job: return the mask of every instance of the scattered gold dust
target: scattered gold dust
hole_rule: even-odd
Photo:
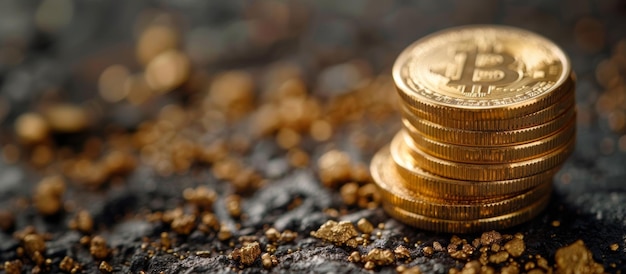
[[[514,257],[518,257],[522,255],[522,254],[525,250],[525,244],[523,240],[519,238],[516,237],[511,240],[504,245],[504,249],[512,256]]]
[[[91,254],[95,259],[102,260],[109,256],[109,250],[106,244],[106,242],[104,238],[100,236],[96,236],[92,238],[89,250]]]
[[[124,86],[126,80],[130,74],[129,70],[125,66],[119,65],[113,65],[106,68],[101,74],[98,81],[98,88],[100,96],[106,101],[113,103],[118,102],[126,98],[128,94],[128,90]]]
[[[316,231],[311,232],[311,235],[315,237],[326,241],[331,242],[337,245],[342,245],[347,243],[351,239],[357,236],[358,234],[353,224],[347,221],[343,221],[338,223],[334,221],[330,220],[324,224]]]
[[[371,209],[378,207],[380,203],[381,197],[380,193],[377,186],[371,182],[360,187],[358,191],[358,199],[357,203],[360,208],[364,208]]]
[[[230,256],[232,258],[247,266],[252,264],[261,254],[261,250],[258,242],[254,242],[250,243],[244,243],[242,247],[237,249],[233,250]]]
[[[154,90],[161,93],[169,92],[182,84],[188,79],[190,72],[190,61],[184,53],[176,50],[169,50],[161,53],[150,61],[146,67],[145,74],[146,83]]]
[[[278,264],[278,259],[273,255],[268,254],[270,253],[263,253],[261,256],[261,258],[262,264],[265,269],[270,269],[276,265]]]
[[[401,245],[397,247],[394,250],[395,257],[399,259],[410,259],[411,257],[410,251],[405,247]]]
[[[333,130],[332,126],[328,121],[322,120],[315,120],[311,125],[310,130],[310,134],[313,139],[317,141],[321,142],[329,140],[332,136]]]
[[[0,209],[0,230],[6,232],[7,232],[13,229],[15,225],[15,217],[14,213],[6,209]]]
[[[595,262],[591,251],[587,248],[582,240],[578,240],[572,244],[558,249],[555,255],[556,267],[556,273],[603,273],[604,269],[602,265]]]
[[[361,256],[359,252],[357,251],[352,251],[348,257],[348,261],[352,262],[353,263],[357,263],[361,261]]]
[[[70,221],[69,227],[77,230],[84,233],[90,233],[93,229],[94,223],[93,219],[88,211],[84,210],[80,210],[76,215],[74,219]]]
[[[358,192],[359,186],[357,183],[351,182],[347,183],[340,188],[340,194],[342,199],[344,203],[345,204],[349,206],[356,205],[356,204],[358,200]]]
[[[501,251],[489,256],[489,262],[497,264],[504,262],[509,258],[509,253],[508,253],[505,251]]]
[[[99,270],[102,272],[107,273],[111,273],[113,272],[113,268],[110,264],[105,261],[102,261],[99,265]]]
[[[434,251],[432,247],[428,246],[427,246],[425,247],[424,247],[422,251],[423,251],[424,255],[429,256],[433,255],[434,253]]]
[[[176,216],[172,222],[171,225],[172,230],[179,234],[183,235],[187,235],[191,233],[195,227],[196,220],[196,216],[195,215],[187,214],[181,214],[183,215]]]
[[[394,254],[391,250],[375,248],[370,251],[364,256],[362,257],[362,261],[375,263],[374,264],[374,265],[379,266],[383,266],[392,264],[395,262],[395,258]]]
[[[166,51],[177,48],[179,39],[178,34],[174,28],[165,24],[154,24],[142,31],[140,36],[137,41],[136,50],[137,59],[141,62],[139,63],[146,65],[153,59],[160,54]]]
[[[288,151],[288,157],[290,165],[294,167],[300,168],[308,166],[309,162],[309,156],[304,150],[297,148],[293,148]]]
[[[491,231],[489,232],[485,232],[481,235],[480,242],[483,246],[488,246],[494,244],[492,243],[497,243],[499,244],[502,240],[502,236],[499,232],[495,231]]]
[[[266,229],[265,235],[270,242],[278,242],[280,239],[281,235],[279,231],[272,227],[267,230]]]
[[[51,176],[43,179],[36,187],[33,197],[35,206],[39,212],[44,215],[53,215],[59,212],[62,208],[62,198],[66,188],[64,180],[59,176]]]
[[[23,265],[21,261],[19,260],[14,260],[12,261],[8,261],[4,262],[4,271],[8,274],[21,274],[22,272],[22,267]]]
[[[373,225],[366,219],[364,218],[362,218],[358,220],[357,225],[358,229],[363,233],[367,234],[371,234],[374,229]]]
[[[232,237],[232,233],[230,229],[225,225],[221,225],[217,236],[220,241],[224,241],[229,239]]]
[[[49,128],[48,124],[45,120],[40,114],[36,113],[24,113],[17,118],[15,122],[15,132],[17,136],[22,143],[28,144],[39,143],[43,141],[48,137],[49,133]]]
[[[319,175],[322,182],[326,187],[334,188],[351,179],[351,159],[347,153],[336,150],[330,150],[321,156],[318,161]]]
[[[52,130],[57,132],[70,133],[78,132],[83,130],[90,124],[85,109],[79,106],[65,103],[48,106],[48,107],[44,112],[44,117]]]

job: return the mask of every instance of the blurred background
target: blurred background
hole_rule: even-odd
[[[624,269],[626,213],[626,1],[614,0],[584,1],[404,1],[400,0],[288,1],[210,1],[0,0],[0,214],[1,238],[13,244],[0,245],[0,261],[14,260],[17,243],[10,234],[33,225],[37,231],[52,233],[49,241],[55,243],[75,229],[84,234],[105,234],[111,246],[122,248],[171,229],[183,236],[194,232],[144,221],[149,214],[196,205],[192,212],[212,211],[236,235],[258,234],[268,225],[291,229],[305,236],[329,218],[350,214],[386,221],[368,180],[367,165],[374,152],[400,128],[390,70],[397,54],[416,39],[443,28],[468,24],[505,24],[534,31],[556,42],[570,57],[577,76],[578,139],[576,151],[555,180],[556,188],[554,207],[530,224],[511,230],[529,233],[535,252],[551,259],[556,249],[581,237],[606,269]],[[277,197],[265,193],[279,190],[287,194],[285,203],[251,210]],[[396,223],[412,239],[428,241],[442,236],[412,231]],[[347,177],[361,195],[351,200],[342,190]],[[428,269],[439,272],[456,264],[449,258],[431,264]],[[208,238],[195,243],[226,251],[229,247]],[[92,226],[77,226],[79,211],[88,213]],[[128,251],[110,262],[120,263],[138,251]],[[307,205],[298,214],[291,214],[291,203]],[[236,213],[238,204],[241,211],[255,213],[242,221]],[[48,256],[58,262],[66,254],[65,250]],[[323,173],[328,165],[348,169]],[[354,267],[339,258],[336,267]],[[202,209],[202,203],[214,204],[212,210]],[[607,248],[617,242],[617,252]],[[328,151],[342,151],[325,158]],[[292,185],[280,182],[287,180],[297,181]],[[217,265],[227,270],[227,261]]]

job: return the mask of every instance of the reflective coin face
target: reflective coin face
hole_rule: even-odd
[[[549,96],[554,90],[558,90],[570,75],[570,64],[563,51],[550,41],[536,34],[515,28],[500,26],[471,26],[446,30],[426,37],[409,46],[398,58],[393,69],[394,81],[402,94],[429,105],[436,106],[469,109],[511,108],[532,104],[540,98]]]

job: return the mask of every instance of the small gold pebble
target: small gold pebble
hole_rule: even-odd
[[[497,264],[504,262],[509,258],[509,253],[508,253],[505,251],[501,251],[497,253],[490,256],[489,257],[489,262]]]
[[[572,244],[561,248],[557,250],[555,257],[557,272],[568,273],[604,273],[604,267],[594,261],[592,252],[587,248],[582,240],[578,240]]]
[[[440,252],[444,251],[444,250],[443,246],[438,242],[436,241],[434,242],[433,243],[433,249],[438,252]]]
[[[519,274],[520,272],[518,266],[514,265],[507,265],[509,266],[505,266],[501,269],[501,273],[504,274]]]
[[[252,264],[261,254],[261,250],[258,242],[254,242],[250,243],[245,243],[241,248],[233,250],[233,251],[230,255],[232,258],[247,266]]]
[[[298,234],[297,232],[294,232],[290,230],[284,230],[280,235],[280,241],[285,243],[290,242],[292,242],[297,238]]]
[[[220,229],[217,236],[220,241],[224,241],[229,239],[232,237],[232,233],[228,227],[229,226],[223,225],[221,225]]]
[[[405,247],[401,245],[394,249],[394,253],[396,258],[405,259],[410,259],[411,255],[409,250]]]
[[[368,262],[372,262],[376,265],[381,266],[393,264],[395,262],[395,258],[394,253],[390,250],[384,249],[374,248],[366,255],[362,257],[362,260]]]
[[[488,246],[494,243],[500,243],[502,239],[502,235],[499,232],[495,231],[492,231],[488,232],[484,232],[481,236],[480,241],[483,246]]]
[[[504,249],[512,256],[514,257],[518,257],[522,255],[522,254],[525,250],[525,244],[523,240],[517,237],[508,242],[504,245]]]
[[[269,228],[265,233],[266,238],[267,236],[268,241],[272,242],[276,242],[280,239],[281,235],[279,231],[272,227],[273,228]]]
[[[102,272],[106,273],[110,273],[113,272],[113,268],[110,264],[105,261],[102,261],[99,266],[99,270]]]
[[[357,263],[361,261],[361,256],[359,252],[357,251],[353,251],[348,257],[348,261],[355,263]]]
[[[427,246],[423,248],[423,253],[427,256],[431,256],[434,252],[433,248],[429,246]]]
[[[363,233],[367,234],[371,234],[374,229],[373,225],[366,219],[364,218],[362,218],[358,220],[357,225],[358,229]]]
[[[29,144],[39,143],[43,141],[48,137],[49,131],[49,127],[46,121],[40,114],[36,113],[24,113],[17,118],[15,122],[15,132],[17,136],[22,143]]]
[[[358,200],[358,194],[357,194],[359,187],[358,183],[353,182],[349,182],[344,185],[340,188],[340,193],[342,200],[346,205],[351,206],[356,204]]]
[[[8,274],[18,274],[22,273],[22,267],[23,265],[21,261],[19,260],[14,260],[12,261],[8,261],[4,262],[4,271]]]
[[[551,225],[554,227],[559,227],[560,225],[560,221],[556,220],[555,220],[551,222]]]
[[[332,150],[327,152],[320,157],[318,161],[319,174],[321,181],[326,187],[333,188],[337,187],[351,179],[351,166],[352,164],[351,159],[347,153],[340,151],[336,150]]]
[[[311,236],[331,242],[337,245],[345,244],[349,240],[359,235],[351,222],[343,221],[338,223],[334,221],[330,220],[324,224],[316,231],[311,232]]]
[[[92,238],[89,250],[90,250],[91,255],[95,258],[99,260],[103,260],[104,259],[109,255],[109,251],[104,238],[100,236],[96,236]]]
[[[616,251],[619,249],[619,244],[615,243],[614,243],[610,245],[610,250],[615,252]]]
[[[41,235],[35,234],[28,234],[23,238],[24,246],[26,252],[30,257],[34,256],[37,252],[41,253],[45,251],[46,247],[44,239]]]
[[[265,269],[269,269],[278,264],[278,260],[277,259],[274,255],[270,255],[269,253],[263,253],[261,256],[262,264]]]

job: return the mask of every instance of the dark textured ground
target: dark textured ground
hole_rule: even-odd
[[[73,20],[59,30],[44,32],[34,24],[32,17],[40,1],[1,0],[0,5],[0,50],[9,43],[19,43],[25,56],[20,62],[9,62],[0,55],[0,95],[6,115],[2,115],[2,145],[12,142],[12,122],[21,113],[34,108],[47,90],[58,88],[68,101],[83,102],[98,96],[91,79],[80,72],[88,62],[126,62],[133,38],[133,25],[139,12],[148,8],[170,12],[184,19],[186,33],[202,26],[215,33],[200,65],[211,73],[226,68],[244,68],[263,69],[264,65],[279,60],[289,60],[304,65],[307,82],[313,87],[328,66],[354,59],[363,59],[370,63],[376,73],[387,73],[397,53],[417,38],[445,27],[475,23],[500,23],[526,28],[551,38],[569,54],[578,77],[577,97],[579,116],[577,149],[555,180],[556,190],[548,210],[530,222],[501,232],[511,234],[524,233],[528,254],[540,254],[552,263],[556,249],[582,239],[607,272],[626,270],[626,151],[620,150],[618,140],[625,133],[611,131],[606,118],[596,113],[595,102],[604,89],[596,80],[596,65],[612,54],[618,41],[626,38],[626,3],[622,1],[294,1],[284,5],[294,18],[285,22],[289,29],[263,44],[254,41],[255,33],[238,29],[234,23],[247,19],[270,20],[272,13],[262,9],[269,1],[260,1],[254,7],[247,1],[75,1]],[[367,272],[361,265],[346,261],[351,250],[325,243],[307,235],[329,219],[356,221],[364,216],[373,223],[386,223],[381,237],[368,246],[356,249],[365,252],[374,247],[393,248],[407,236],[414,259],[409,265],[418,265],[423,272],[446,273],[450,267],[462,267],[461,263],[440,252],[430,258],[422,255],[421,248],[435,241],[448,244],[451,235],[431,233],[410,228],[391,219],[380,209],[371,210],[348,208],[345,215],[331,217],[324,209],[344,207],[337,192],[321,185],[315,171],[315,159],[332,144],[306,145],[313,158],[310,168],[296,169],[289,167],[285,153],[270,138],[254,141],[246,161],[269,180],[266,185],[243,200],[243,208],[249,218],[242,221],[240,229],[226,211],[222,199],[215,202],[213,210],[220,220],[232,228],[235,235],[263,235],[265,225],[296,231],[300,234],[294,243],[279,246],[276,254],[280,262],[270,272],[356,273]],[[189,236],[177,236],[177,251],[210,250],[212,255],[208,257],[190,255],[182,260],[164,252],[149,258],[140,247],[142,237],[157,239],[166,226],[144,220],[142,212],[170,209],[181,203],[182,189],[204,183],[220,193],[229,193],[228,187],[214,178],[206,167],[198,166],[186,174],[164,177],[141,165],[123,183],[97,190],[70,187],[64,198],[90,211],[98,227],[93,235],[103,235],[115,251],[108,261],[116,272],[180,273],[233,272],[240,266],[226,257],[233,248],[215,239],[215,233],[192,232]],[[16,230],[32,224],[40,231],[52,233],[45,256],[56,265],[66,255],[78,259],[86,273],[98,273],[97,266],[88,251],[78,243],[81,233],[65,228],[71,214],[44,219],[32,208],[17,207],[19,198],[30,198],[32,186],[46,173],[23,163],[8,165],[0,161],[0,206],[16,213]],[[331,141],[333,145],[351,153],[355,161],[367,163],[372,155],[399,128],[396,116],[382,128],[366,129],[375,132],[378,141],[366,149],[358,149],[348,141],[352,128],[339,129]],[[143,109],[139,111],[115,105],[105,110],[104,123],[119,123],[131,128],[155,111]],[[14,259],[19,242],[8,232],[0,232],[0,262]],[[264,271],[259,261],[241,271],[247,273]],[[294,196],[301,197],[301,204],[293,210],[288,210]],[[593,18],[593,24],[580,23],[582,18]],[[395,272],[394,267],[383,267],[380,272]],[[194,47],[203,48],[203,43],[189,40]],[[609,245],[619,243],[618,251],[610,251]],[[172,102],[179,99],[171,95],[162,100]],[[268,241],[260,236],[259,241],[263,246]],[[321,90],[318,95],[329,96],[327,91]],[[465,235],[470,240],[480,235]],[[25,271],[33,266],[26,264]]]

